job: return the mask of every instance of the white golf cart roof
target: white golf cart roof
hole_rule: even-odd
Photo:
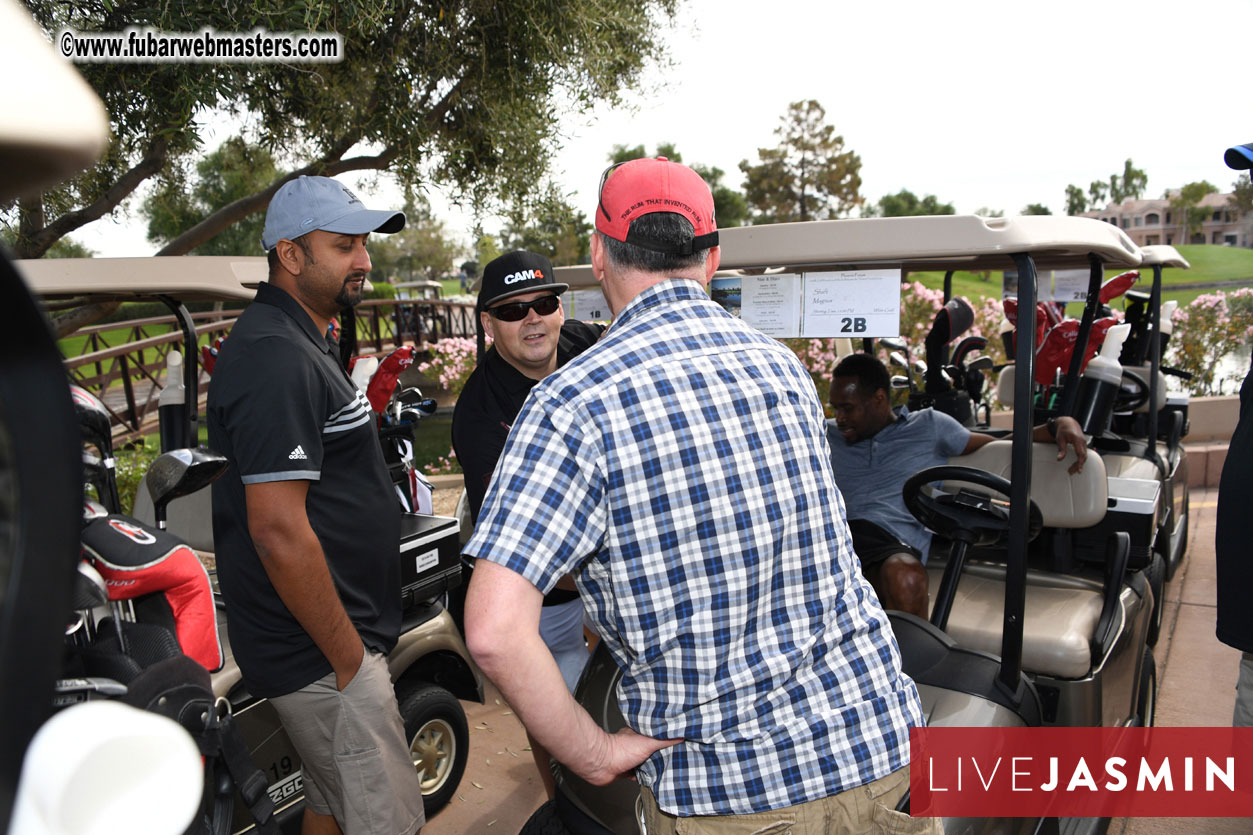
[[[181,301],[251,300],[255,295],[257,284],[266,279],[268,269],[265,257],[205,256],[155,256],[125,258],[28,259],[15,262],[32,291],[43,298],[90,296],[94,298],[129,298],[143,296],[168,295]]]
[[[1060,269],[1087,266],[1090,253],[1099,257],[1108,267],[1129,268],[1141,265],[1141,251],[1119,228],[1095,219],[1057,216],[1020,216],[996,218],[952,216],[935,216],[819,221],[729,228],[720,230],[721,259],[720,272],[729,274],[737,270],[758,272],[769,269],[802,270],[861,267],[900,267],[904,272],[948,269],[973,271],[1015,269],[1013,254],[1030,253],[1038,269]],[[589,266],[555,268],[557,279],[576,289],[596,285]]]
[[[76,69],[49,48],[48,37],[38,29],[23,5],[6,1],[0,4],[0,32],[4,32],[0,52],[0,75],[10,80],[2,90],[3,116],[0,120],[0,200],[30,193],[63,180],[92,164],[105,148],[110,131],[105,107]]]
[[[1149,245],[1141,248],[1143,258],[1141,262],[1141,266],[1151,266],[1158,265],[1186,269],[1190,269],[1190,264],[1172,245]]]

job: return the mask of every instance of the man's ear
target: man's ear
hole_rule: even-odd
[[[720,247],[716,246],[709,251],[706,259],[705,268],[705,284],[707,285],[718,268],[720,261]]]
[[[590,253],[592,264],[594,278],[599,282],[603,283],[605,263],[605,251],[599,233],[594,229],[590,236]]]
[[[297,254],[300,250],[300,246],[291,240],[283,239],[274,246],[280,264],[285,271],[293,275],[299,275],[303,268],[303,253]]]
[[[479,313],[481,323],[485,334],[495,340],[493,317],[484,311]]]

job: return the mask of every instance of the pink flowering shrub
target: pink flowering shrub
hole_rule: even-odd
[[[426,475],[436,475],[457,474],[462,472],[461,466],[456,459],[455,450],[450,449],[449,454],[440,458],[435,462],[427,466],[426,471]]]
[[[1200,295],[1190,304],[1176,310],[1173,316],[1174,328],[1167,350],[1166,363],[1193,374],[1192,380],[1185,384],[1190,393],[1197,395],[1214,395],[1223,393],[1225,383],[1240,381],[1248,369],[1249,342],[1253,340],[1253,288],[1241,288],[1228,293],[1219,292]],[[1240,360],[1234,364],[1226,359],[1234,355]]]
[[[417,365],[416,370],[427,377],[437,380],[440,387],[458,396],[474,369],[477,349],[475,340],[468,338],[446,338],[429,346],[430,359]],[[450,449],[448,454],[425,468],[427,475],[453,474],[462,472],[454,451]],[[490,346],[492,341],[489,335],[486,339],[486,346]]]
[[[434,343],[430,348],[431,359],[417,365],[417,371],[427,376],[438,380],[440,387],[450,391],[455,395],[459,394],[475,367],[476,343],[474,339],[464,338],[447,338]],[[492,340],[488,336],[486,344],[490,346]]]

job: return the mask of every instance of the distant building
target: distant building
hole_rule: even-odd
[[[1166,199],[1133,199],[1116,204],[1110,203],[1103,209],[1085,212],[1080,216],[1094,218],[1119,226],[1138,246],[1162,244],[1208,244],[1234,246],[1249,248],[1253,246],[1253,216],[1242,218],[1239,211],[1228,202],[1229,194],[1213,193],[1203,198],[1200,205],[1212,211],[1200,232],[1190,236],[1182,214],[1171,207],[1170,198],[1176,195],[1178,191],[1171,191]]]

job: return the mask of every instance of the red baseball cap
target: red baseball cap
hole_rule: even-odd
[[[711,189],[692,168],[658,157],[654,159],[639,158],[614,165],[607,169],[602,177],[595,219],[595,229],[611,238],[656,252],[685,255],[719,245]],[[655,240],[630,231],[630,223],[637,218],[655,212],[672,212],[687,218],[692,224],[695,237],[690,241],[679,243]]]

